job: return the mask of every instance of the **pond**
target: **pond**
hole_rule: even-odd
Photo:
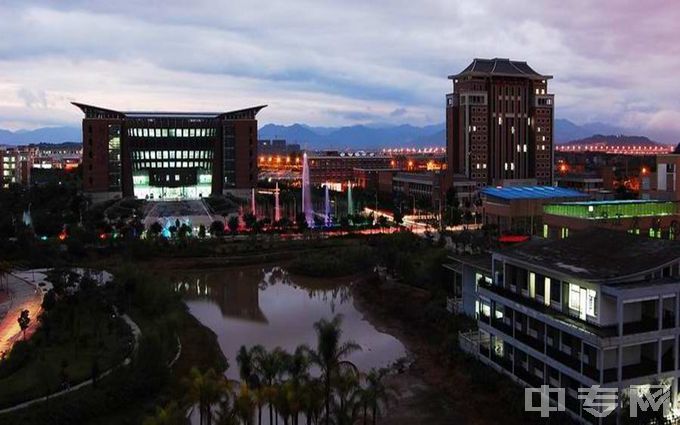
[[[238,367],[235,360],[237,352],[241,345],[249,347],[259,344],[268,349],[279,347],[291,352],[300,344],[306,344],[313,349],[316,345],[316,334],[312,325],[322,318],[330,319],[337,314],[342,314],[342,340],[354,340],[363,350],[353,353],[348,359],[365,371],[373,367],[387,366],[407,353],[400,341],[390,335],[380,332],[365,319],[360,311],[355,308],[350,289],[351,279],[323,279],[294,276],[277,266],[261,267],[247,267],[184,272],[175,275],[175,283],[181,290],[191,313],[206,326],[216,333],[221,349],[229,361],[230,366],[227,372],[228,379],[238,379]]]

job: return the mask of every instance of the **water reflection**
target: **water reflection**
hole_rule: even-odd
[[[392,336],[377,331],[354,307],[350,289],[351,280],[343,279],[321,279],[293,276],[280,267],[246,267],[189,272],[174,277],[176,290],[182,293],[191,313],[217,334],[219,343],[231,366],[226,375],[231,379],[238,379],[238,369],[235,362],[236,352],[241,345],[251,346],[260,344],[271,350],[278,346],[291,352],[300,344],[316,345],[316,338],[312,324],[322,318],[330,319],[335,314],[343,314],[343,338],[354,340],[362,346],[363,350],[352,355],[350,359],[362,370],[387,365],[405,354],[404,346]]]

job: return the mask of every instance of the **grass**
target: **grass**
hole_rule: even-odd
[[[122,319],[118,319],[111,333],[100,329],[101,338],[96,338],[95,320],[89,320],[82,324],[78,334],[79,343],[64,330],[52,332],[49,344],[44,331],[39,330],[29,343],[27,357],[20,368],[0,380],[0,408],[4,408],[60,390],[62,378],[65,377],[71,386],[92,378],[93,361],[97,360],[99,374],[122,362],[131,340],[131,333]]]

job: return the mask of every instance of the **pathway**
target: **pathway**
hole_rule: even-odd
[[[92,384],[94,380],[90,379],[81,383],[45,397],[41,397],[21,403],[11,407],[0,410],[0,415],[25,408],[38,403],[76,391]],[[131,329],[134,339],[134,345],[132,353],[136,353],[139,344],[139,340],[142,333],[138,325],[127,315],[121,315],[122,319],[126,322]],[[100,380],[109,375],[120,367],[127,366],[131,361],[131,356],[126,358],[123,362],[118,365],[111,368],[99,375],[97,379]]]
[[[23,336],[17,320],[22,310],[29,310],[29,316],[31,320],[29,327],[26,331],[27,337],[34,332],[38,324],[37,319],[41,309],[42,297],[42,292],[35,286],[24,280],[12,275],[8,275],[9,299],[0,305],[0,354],[9,350],[16,341],[20,340]]]

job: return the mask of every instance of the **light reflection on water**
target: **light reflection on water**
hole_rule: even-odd
[[[322,318],[331,319],[334,314],[343,314],[343,339],[352,339],[364,348],[348,358],[362,370],[388,365],[405,354],[405,348],[395,337],[377,331],[354,306],[348,279],[323,279],[292,276],[279,267],[265,267],[252,267],[221,269],[183,273],[175,278],[175,289],[182,292],[191,313],[217,334],[219,343],[230,364],[227,374],[228,379],[238,379],[238,369],[235,358],[240,345],[252,346],[260,344],[269,349],[280,347],[292,352],[298,345],[305,344],[315,348],[316,337],[312,324]]]

